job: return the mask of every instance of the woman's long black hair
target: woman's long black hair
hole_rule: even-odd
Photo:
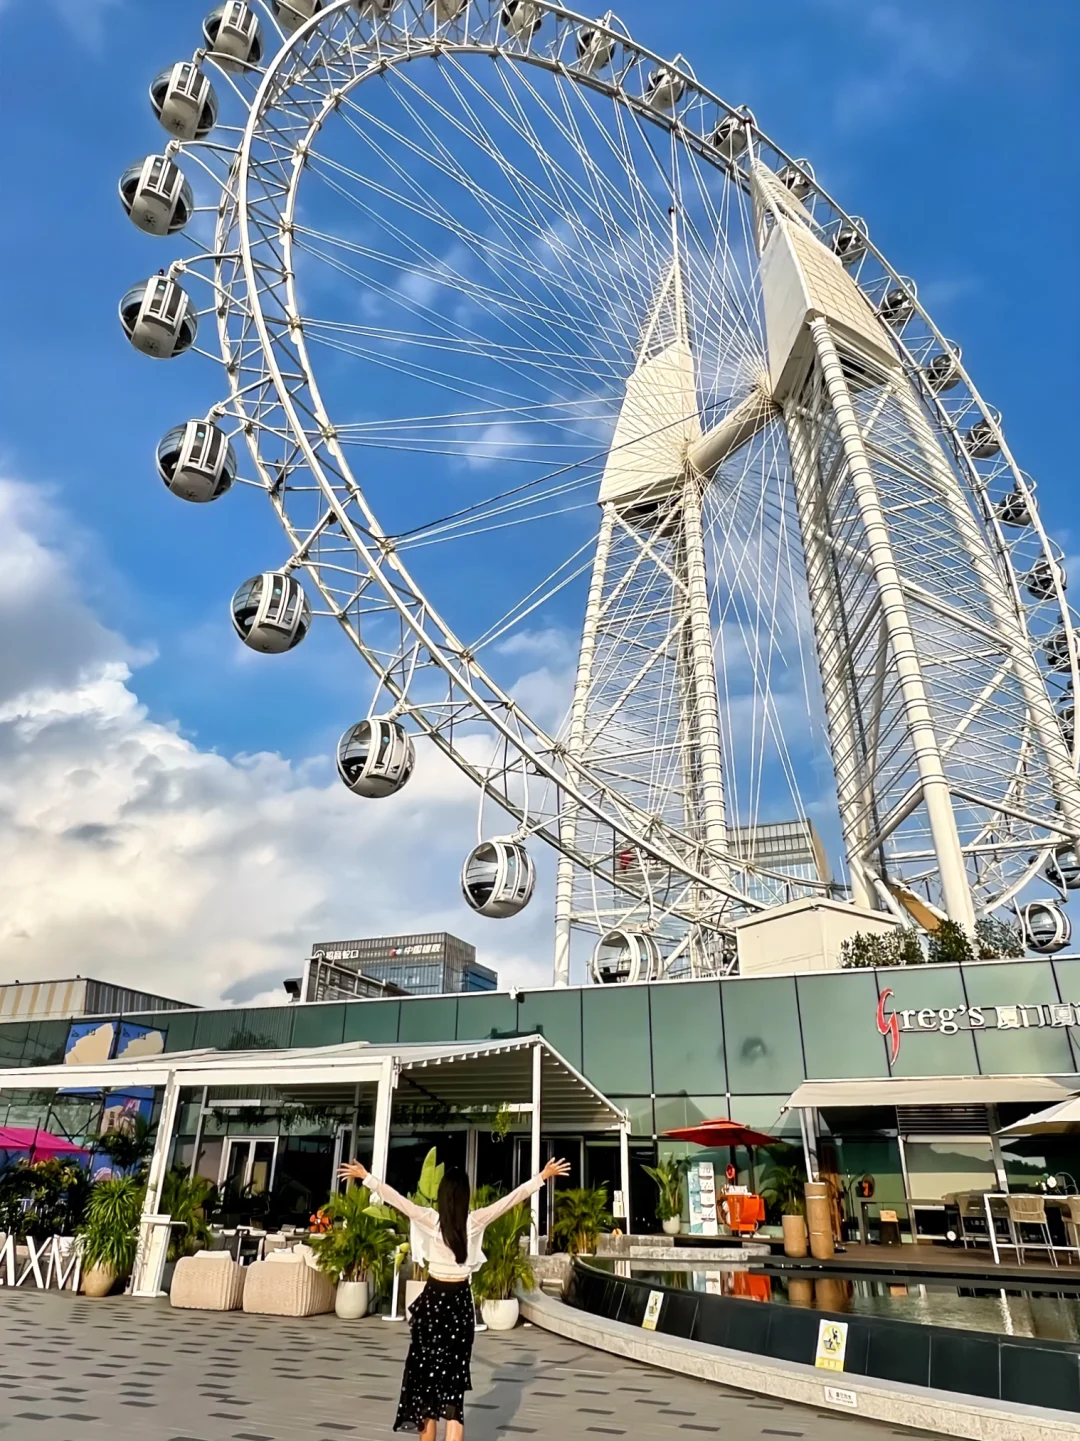
[[[467,1226],[471,1197],[470,1183],[464,1171],[459,1168],[453,1168],[446,1171],[440,1184],[437,1201],[440,1228],[443,1241],[451,1249],[458,1264],[464,1264],[468,1253]]]

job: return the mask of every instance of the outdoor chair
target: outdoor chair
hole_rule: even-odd
[[[986,1217],[983,1200],[980,1193],[972,1192],[956,1193],[955,1202],[957,1207],[961,1242],[966,1250],[970,1244],[986,1244],[988,1240]]]
[[[246,1313],[298,1317],[324,1313],[334,1309],[335,1289],[330,1279],[313,1265],[314,1257],[309,1247],[300,1246],[291,1251],[280,1250],[246,1268],[246,1281],[243,1297],[243,1308]]]
[[[1010,1221],[1015,1231],[1020,1264],[1024,1263],[1025,1243],[1023,1237],[1023,1227],[1036,1228],[1044,1238],[1041,1242],[1027,1244],[1028,1249],[1047,1249],[1052,1262],[1055,1266],[1059,1263],[1054,1249],[1046,1213],[1045,1199],[1039,1196],[1011,1195],[1006,1198]]]
[[[1080,1196],[1071,1196],[1063,1198],[1066,1204],[1063,1214],[1064,1224],[1070,1250],[1076,1250],[1080,1255]]]
[[[177,1261],[170,1291],[170,1303],[174,1308],[224,1311],[240,1309],[245,1287],[246,1269],[233,1260],[228,1252],[203,1250],[190,1257],[184,1257]]]

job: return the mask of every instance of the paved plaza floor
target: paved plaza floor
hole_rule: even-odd
[[[165,1302],[91,1301],[68,1294],[0,1289],[0,1437],[5,1441],[382,1441],[390,1436],[407,1336],[406,1327],[374,1318],[345,1323],[330,1315],[301,1320],[173,1310]],[[893,1436],[922,1434],[761,1398],[628,1362],[521,1325],[511,1334],[481,1333],[477,1338],[466,1431],[469,1441],[512,1441],[529,1436],[565,1441],[601,1441],[624,1435],[642,1441],[768,1441],[777,1437],[811,1441],[886,1441]]]

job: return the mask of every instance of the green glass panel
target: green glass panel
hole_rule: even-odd
[[[1061,1001],[1073,1005],[1078,1024],[1070,1030],[1070,1034],[1073,1056],[1073,1071],[1080,1070],[1080,959],[1053,960],[1052,966],[1057,982]]]
[[[636,1138],[651,1138],[654,1132],[653,1103],[650,1099],[643,1097],[610,1097],[613,1103],[630,1116],[631,1135]]]
[[[199,1017],[197,1012],[181,1012],[156,1018],[151,1022],[164,1031],[166,1036],[165,1046],[166,1052],[186,1051],[194,1048],[196,1029]],[[148,1025],[152,1023],[140,1018],[140,1023]]]
[[[291,1045],[295,1047],[311,1047],[342,1044],[344,1033],[345,1009],[344,1004],[315,1004],[296,1007]]]
[[[878,1031],[875,1020],[879,994],[873,973],[856,971],[831,975],[801,976],[797,981],[802,1036],[808,1078],[854,1078],[887,1077],[889,1073],[885,1041]]]
[[[1052,965],[1048,959],[1011,965],[1000,963],[966,965],[963,972],[969,1005],[983,1007],[1020,1008],[1013,1012],[1007,1009],[997,1012],[997,1027],[975,1031],[975,1041],[981,1072],[987,1074],[1059,1074],[1071,1072],[1074,1068],[1067,1028],[1029,1024],[1047,1016],[1035,1007],[1057,1003],[1059,998]],[[1001,1024],[1010,1020],[1019,1024],[1014,1028]]]
[[[582,1066],[582,991],[577,989],[564,989],[523,994],[518,1000],[517,1030],[520,1035],[540,1034],[571,1064],[580,1070]]]
[[[612,985],[591,987],[582,991],[583,1036],[584,1040],[583,1070],[587,1078],[603,1093],[646,1094],[652,1093],[648,989],[643,986]]]
[[[433,997],[402,1001],[399,1037],[400,1042],[454,1042],[456,1034],[457,997]]]
[[[668,1096],[656,1095],[653,1104],[656,1132],[661,1145],[666,1147],[668,1139],[663,1136],[664,1131],[697,1124],[703,1121],[727,1117],[727,1094],[720,1094]]]
[[[649,988],[654,1083],[657,1093],[680,1091],[691,1085],[704,1092],[723,1092],[727,1086],[719,982],[674,983]]]
[[[492,994],[469,997],[458,997],[457,1008],[456,1036],[460,1040],[481,1040],[515,1036],[518,1032],[517,1025],[518,1003],[507,994]]]
[[[786,1092],[782,1094],[764,1095],[730,1095],[728,1103],[730,1108],[727,1114],[734,1120],[779,1140],[801,1144],[801,1132],[798,1112],[794,1110],[783,1111],[790,1095]]]
[[[953,1034],[942,1034],[936,1013],[945,1008],[962,1017],[967,1001],[960,967],[916,967],[894,968],[878,972],[878,984],[882,995],[888,988],[892,993],[886,1000],[886,1014],[908,1012],[905,1019],[914,1029],[899,1031],[899,1055],[892,1069],[894,1075],[906,1077],[978,1074],[978,1064],[973,1035],[962,1029]],[[877,1029],[876,1014],[872,1010],[861,1022],[874,1035]]]
[[[28,1022],[15,1022],[0,1025],[0,1066],[16,1066],[22,1064],[29,1026]]]
[[[29,1023],[26,1043],[23,1059],[25,1065],[41,1065],[58,1064],[63,1062],[70,1025],[69,1020],[49,1020]]]
[[[397,1043],[401,1003],[397,1001],[356,1001],[345,1006],[344,1041],[363,1040],[382,1045]]]
[[[269,1049],[289,1045],[288,1033],[280,1011],[268,1008],[262,1009],[205,1012],[198,1016],[195,1029],[195,1046],[200,1049],[208,1047],[223,1050]],[[290,1021],[292,1013],[284,1012]]]
[[[741,1093],[776,1093],[783,1090],[789,1093],[806,1078],[804,1074],[795,985],[792,978],[731,980],[721,985],[729,1087]]]

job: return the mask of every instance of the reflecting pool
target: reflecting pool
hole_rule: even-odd
[[[1080,1343],[1080,1276],[1051,1290],[1044,1286],[995,1288],[984,1281],[971,1282],[907,1275],[870,1276],[839,1271],[779,1270],[764,1264],[754,1267],[656,1263],[598,1259],[589,1264],[659,1285],[822,1311],[886,1317],[897,1320],[1013,1336]]]

